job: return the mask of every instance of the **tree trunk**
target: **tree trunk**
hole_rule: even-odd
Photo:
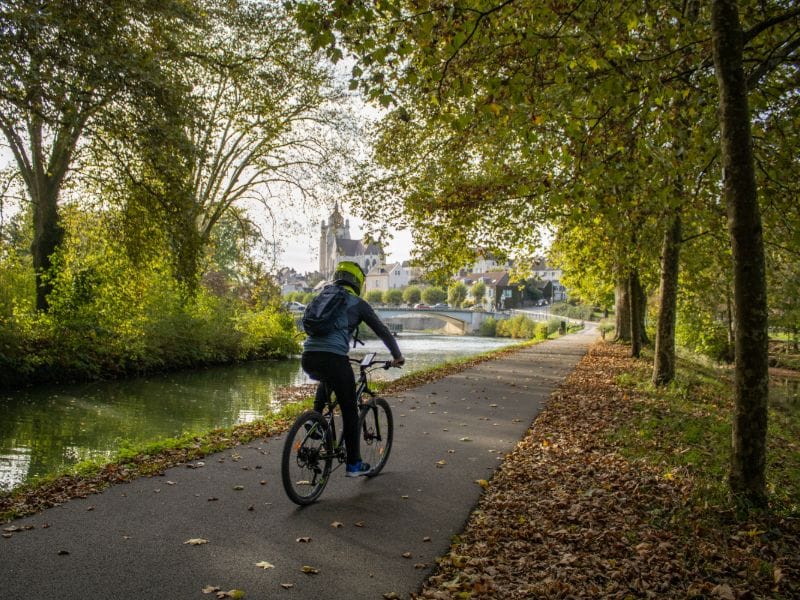
[[[638,275],[638,271],[637,269],[634,282],[634,286],[637,296],[638,320],[638,327],[640,338],[640,342],[642,346],[650,344],[650,341],[647,335],[645,324],[646,324],[647,304],[647,297]]]
[[[33,209],[33,223],[34,235],[31,245],[31,249],[36,280],[36,309],[42,311],[47,311],[49,307],[48,297],[54,288],[51,269],[53,256],[63,240],[64,231],[59,221],[58,206],[58,190],[49,186],[44,182],[40,182],[37,196],[32,195]]]
[[[760,506],[765,506],[767,501],[765,480],[768,388],[768,336],[767,303],[764,248],[755,177],[747,87],[742,61],[743,39],[736,0],[714,0],[712,4],[712,37],[715,69],[720,92],[720,116],[723,189],[726,203],[734,266],[735,352],[735,413],[733,422],[732,451],[729,483],[731,491],[738,500]]]
[[[637,269],[631,271],[628,280],[628,293],[630,304],[630,328],[631,350],[631,356],[635,358],[639,358],[641,353],[642,341],[642,326],[640,304],[641,299],[640,292],[640,286]]]
[[[673,381],[675,374],[675,330],[677,310],[677,300],[680,246],[681,242],[681,216],[677,210],[666,227],[664,236],[662,254],[658,327],[656,338],[654,367],[652,380],[655,386],[663,385]]]
[[[615,289],[615,319],[616,331],[614,341],[620,341],[627,342],[631,340],[630,305],[630,300],[628,290],[628,278],[618,278]]]

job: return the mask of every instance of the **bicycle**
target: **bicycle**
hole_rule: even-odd
[[[337,470],[347,460],[342,426],[337,439],[337,426],[334,417],[334,410],[338,404],[333,394],[328,394],[328,399],[322,413],[312,410],[308,410],[299,415],[288,432],[283,448],[281,468],[283,485],[289,498],[299,505],[308,505],[317,500],[322,493],[333,470]],[[356,386],[356,398],[358,407],[362,457],[372,468],[365,475],[372,478],[384,468],[391,450],[393,437],[393,417],[388,402],[369,389],[368,374],[378,368],[389,369],[392,365],[392,361],[375,360],[376,353],[368,353],[361,359],[349,358],[350,362],[359,365],[360,374]],[[333,460],[339,462],[334,468]]]

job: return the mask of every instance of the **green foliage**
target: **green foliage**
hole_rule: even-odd
[[[567,303],[551,304],[551,313],[574,319],[589,321],[593,320],[594,316],[594,306],[578,305],[572,305]]]
[[[313,292],[310,292],[303,294],[301,302],[306,305],[308,305],[317,295],[317,294]]]
[[[547,336],[547,325],[543,323],[539,323],[523,315],[516,315],[507,319],[497,321],[496,330],[496,335],[500,337],[509,337],[517,339],[545,339]]]
[[[402,303],[403,299],[403,293],[400,289],[395,288],[387,290],[383,293],[383,303],[392,306],[398,306]]]
[[[467,297],[467,286],[462,282],[457,282],[449,286],[447,293],[447,301],[450,306],[454,308],[459,308]]]
[[[251,305],[236,296],[221,296],[202,287],[190,301],[173,277],[167,261],[161,258],[135,264],[129,258],[124,248],[108,234],[115,221],[111,213],[84,214],[73,210],[66,213],[68,236],[61,251],[55,258],[57,269],[52,280],[51,309],[47,314],[34,311],[29,290],[32,274],[25,262],[7,255],[0,263],[0,281],[11,282],[0,297],[0,385],[17,385],[30,381],[79,379],[120,376],[140,372],[246,359],[285,356],[298,351],[294,320],[270,302]]]
[[[492,317],[488,317],[480,324],[478,332],[478,336],[489,337],[495,337],[497,334],[497,329],[498,321]]]
[[[366,293],[365,298],[366,301],[371,304],[378,304],[382,303],[383,299],[383,291],[375,289],[377,290],[371,290]]]
[[[473,300],[473,304],[483,304],[484,299],[486,291],[486,285],[482,281],[478,281],[473,284],[469,289],[469,293]]]
[[[423,289],[422,292],[422,300],[427,304],[432,305],[444,302],[447,298],[447,292],[439,286],[431,286]]]
[[[417,286],[407,286],[403,292],[402,298],[405,303],[413,305],[419,303],[422,297],[422,293],[421,289]]]

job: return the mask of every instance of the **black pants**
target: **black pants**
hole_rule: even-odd
[[[361,460],[358,433],[358,413],[355,395],[355,377],[347,356],[326,352],[304,352],[301,359],[302,368],[311,378],[320,382],[317,388],[314,406],[315,410],[322,412],[328,397],[329,388],[335,393],[342,413],[344,428],[344,441],[346,446],[347,464],[355,464]]]

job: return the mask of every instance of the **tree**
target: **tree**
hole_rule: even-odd
[[[447,293],[441,287],[435,286],[432,286],[422,289],[422,300],[427,304],[432,305],[444,302],[447,298]]]
[[[714,0],[712,4],[712,35],[714,62],[719,86],[720,125],[723,172],[723,191],[727,210],[734,265],[734,285],[736,332],[735,409],[729,482],[733,493],[744,500],[758,506],[766,506],[766,448],[768,385],[768,319],[764,249],[752,150],[751,121],[748,100],[748,87],[743,66],[743,33],[740,25],[737,0]]]
[[[371,304],[378,304],[382,302],[383,298],[383,291],[376,289],[375,290],[371,290],[366,293],[365,298],[366,301]]]
[[[226,215],[235,215],[244,232],[267,219],[278,220],[279,196],[292,193],[319,200],[335,179],[339,162],[345,158],[353,130],[340,88],[279,3],[220,2],[205,0],[211,24],[202,39],[193,38],[185,43],[185,51],[190,58],[181,74],[191,92],[190,109],[157,131],[173,130],[156,144],[145,136],[141,144],[125,132],[138,132],[135,123],[114,121],[98,153],[115,157],[109,169],[125,172],[123,201],[131,205],[126,209],[150,214],[163,228],[172,248],[176,276],[191,291],[204,267],[204,260],[214,229]]]
[[[419,303],[421,299],[422,295],[421,289],[417,286],[407,286],[403,292],[403,299],[406,303],[411,305]]]
[[[403,294],[401,290],[396,288],[386,290],[383,294],[383,303],[392,306],[398,306],[402,303],[403,299]]]
[[[486,285],[482,281],[478,281],[473,283],[469,290],[470,295],[473,299],[475,305],[483,305],[486,289]]]
[[[454,308],[459,308],[467,296],[467,286],[462,282],[456,282],[449,286],[447,294],[447,300],[449,305]]]
[[[173,52],[175,38],[183,34],[194,20],[190,16],[197,13],[191,0],[150,1],[134,4],[117,0],[89,0],[58,2],[12,0],[0,6],[0,53],[5,57],[0,68],[0,127],[9,145],[33,207],[34,236],[31,248],[37,280],[36,305],[41,311],[48,308],[47,296],[52,290],[52,279],[48,276],[54,254],[63,240],[64,232],[60,220],[59,202],[70,171],[90,124],[112,104],[131,106],[138,97],[158,95],[159,90],[172,85],[170,66],[176,57]]]

